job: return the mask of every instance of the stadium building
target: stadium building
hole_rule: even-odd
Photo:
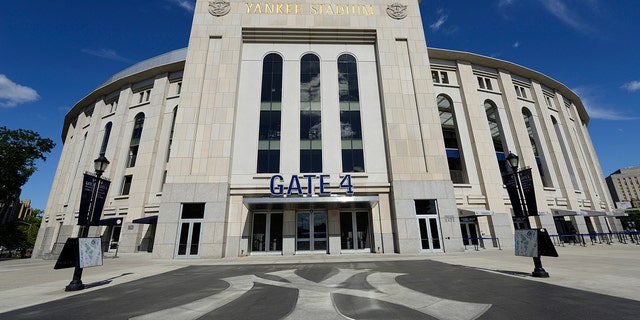
[[[78,218],[84,171],[93,172],[93,161],[102,154],[111,162],[102,176],[112,181],[98,227],[91,227],[90,235],[102,236],[105,250],[124,252],[153,252],[154,258],[214,258],[260,255],[391,253],[405,254],[459,252],[472,244],[508,247],[514,245],[514,230],[523,223],[515,214],[502,176],[512,173],[505,161],[509,152],[519,155],[521,167],[531,169],[537,210],[529,219],[532,226],[547,228],[550,234],[566,234],[571,227],[582,233],[621,231],[621,224],[611,213],[613,205],[587,129],[589,117],[578,95],[553,78],[514,63],[465,52],[427,48],[417,0],[353,1],[248,2],[216,0],[197,1],[188,48],[173,51],[137,64],[117,74],[81,99],[65,117],[62,135],[64,145],[33,255],[41,257],[58,255],[67,238],[79,236]]]

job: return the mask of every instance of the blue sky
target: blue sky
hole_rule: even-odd
[[[620,168],[640,165],[640,148],[637,131],[640,124],[640,22],[640,0],[422,0],[421,7],[428,46],[476,53],[512,62],[541,72],[561,82],[581,96],[591,115],[589,130],[605,176]],[[54,140],[57,145],[46,161],[38,163],[38,170],[23,188],[22,199],[31,199],[33,208],[44,209],[62,148],[61,134],[64,115],[76,103],[112,75],[135,63],[187,45],[195,0],[137,0],[85,1],[71,0],[63,2],[36,0],[31,1],[5,1],[0,12],[0,126],[29,129]]]

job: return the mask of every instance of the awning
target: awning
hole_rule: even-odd
[[[122,225],[124,218],[122,217],[116,217],[112,218],[108,218],[99,220],[98,225],[107,226]]]
[[[283,209],[300,207],[304,207],[309,209],[318,208],[328,209],[339,208],[354,208],[369,209],[375,206],[379,201],[379,196],[329,196],[323,197],[319,196],[299,197],[300,196],[286,197],[281,197],[244,198],[243,202],[246,207],[251,210],[270,209]]]
[[[156,215],[152,216],[150,216],[137,219],[135,219],[131,222],[133,223],[142,224],[157,224],[157,222],[158,216]]]
[[[459,216],[462,217],[486,216],[490,216],[494,214],[494,212],[489,210],[484,209],[468,208],[458,208]]]
[[[586,216],[607,216],[607,212],[603,211],[587,210],[583,210],[586,214]]]
[[[584,212],[580,211],[571,210],[559,209],[551,209],[553,217],[554,216],[569,216],[584,215]]]

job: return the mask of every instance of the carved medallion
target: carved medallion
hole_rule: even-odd
[[[209,10],[208,8],[209,13],[213,15],[218,17],[226,15],[230,10],[230,3],[226,1],[222,0],[218,0],[216,1],[210,1],[209,4]]]
[[[386,10],[387,14],[392,18],[397,20],[404,19],[407,15],[407,6],[396,2],[389,5],[388,6]]]

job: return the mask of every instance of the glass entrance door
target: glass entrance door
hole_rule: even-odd
[[[418,216],[418,221],[422,250],[425,251],[439,252],[442,251],[440,234],[437,216],[432,217],[426,216]]]
[[[282,231],[283,221],[283,213],[254,213],[253,220],[253,227],[251,247],[252,253],[259,252],[267,252],[282,251],[282,241],[283,235]]]
[[[109,241],[108,252],[114,252],[117,250],[121,231],[121,226],[113,226],[111,230],[110,239]]]
[[[340,212],[340,219],[341,241],[341,250],[356,250],[369,251],[371,250],[370,239],[370,227],[369,212]]]
[[[197,256],[199,249],[199,240],[200,236],[201,222],[182,222],[181,224],[180,231],[178,249],[177,255],[179,256],[186,257]]]
[[[178,244],[176,250],[177,257],[184,258],[197,257],[199,254],[199,246],[204,215],[205,203],[184,203],[182,206],[181,218],[179,222],[178,239]]]
[[[327,236],[327,216],[326,212],[315,212],[312,211],[308,212],[298,212],[296,220],[297,229],[296,236],[296,251],[321,251],[326,252],[328,239]]]
[[[478,238],[477,224],[474,218],[461,218],[461,229],[463,240],[464,245],[476,245],[479,243],[477,238]]]

